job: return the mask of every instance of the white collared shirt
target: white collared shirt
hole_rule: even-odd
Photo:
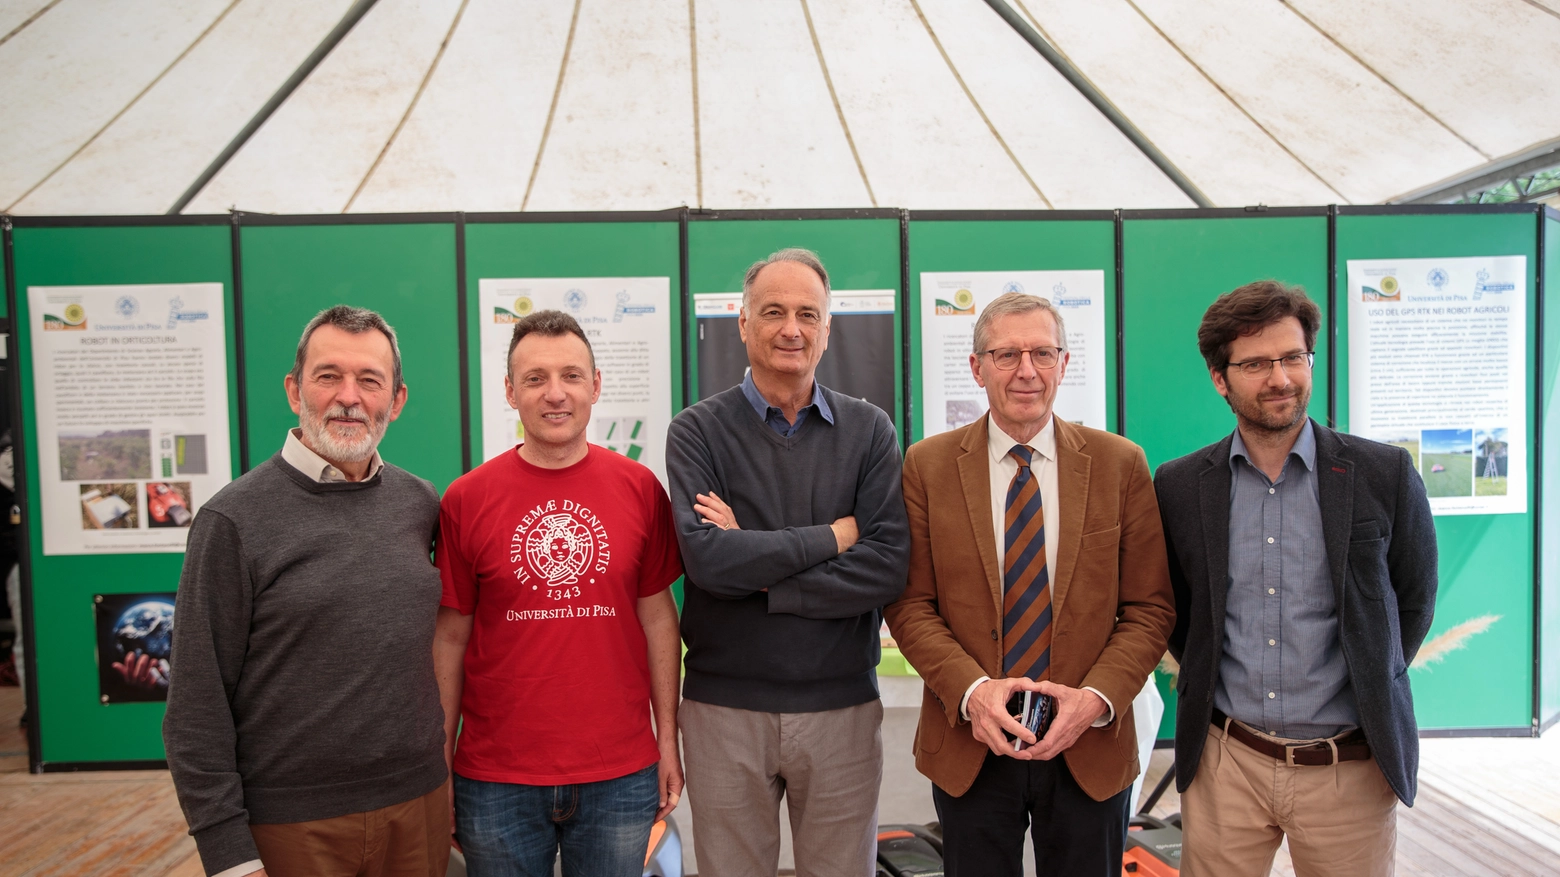
[[[301,439],[301,429],[295,427],[289,430],[281,452],[284,461],[306,475],[318,482],[343,482],[349,480],[343,471],[307,447]],[[369,466],[363,481],[372,478],[383,468],[384,462],[376,448],[369,462]]]
[[[1020,466],[1010,453],[1015,445],[1024,444],[1033,451],[1030,465],[1032,476],[1037,479],[1042,504],[1044,543],[1049,589],[1056,578],[1056,563],[1059,540],[1059,489],[1054,414],[1028,443],[1020,443],[1002,431],[988,412],[988,463],[993,526],[998,569],[1003,570],[1005,551],[1005,519],[1007,494]],[[1105,695],[1092,687],[1085,687],[1105,700],[1107,713],[1094,723],[1093,727],[1103,727],[1113,720],[1115,713],[1113,705]],[[961,702],[960,713],[968,720],[967,708],[969,696],[978,685],[991,677],[982,676],[966,690]]]

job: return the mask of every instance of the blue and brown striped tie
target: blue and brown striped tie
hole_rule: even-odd
[[[1004,674],[1010,677],[1026,676],[1038,680],[1049,678],[1052,615],[1045,547],[1044,516],[1038,481],[1031,470],[1032,448],[1017,444],[1008,454],[1018,462],[1019,468],[1010,485],[1006,499],[1004,533]]]

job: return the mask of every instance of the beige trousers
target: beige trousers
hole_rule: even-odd
[[[1280,844],[1287,835],[1296,877],[1389,877],[1394,873],[1397,799],[1373,758],[1325,766],[1287,766],[1285,762],[1262,755],[1211,727],[1193,784],[1182,794],[1183,842],[1181,873],[1185,877],[1267,877]]]
[[[882,774],[881,702],[876,700],[853,707],[814,713],[771,713],[740,710],[683,699],[679,711],[686,779],[692,813],[695,852],[699,877],[775,877],[780,850],[779,805],[784,795],[792,829],[795,872],[799,877],[872,877],[875,873],[877,806]]]

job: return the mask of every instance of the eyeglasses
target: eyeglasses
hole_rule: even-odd
[[[1228,363],[1227,367],[1237,369],[1246,377],[1255,378],[1267,376],[1275,364],[1280,364],[1287,373],[1299,373],[1312,367],[1314,362],[1315,351],[1292,353],[1276,359],[1258,359]]]
[[[993,366],[1000,370],[1014,370],[1019,367],[1024,354],[1028,354],[1034,368],[1043,370],[1053,368],[1058,364],[1063,348],[1046,346],[1031,349],[1011,348],[998,348],[984,351],[980,353],[990,355]]]

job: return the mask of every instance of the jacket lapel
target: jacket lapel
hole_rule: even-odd
[[[990,473],[988,447],[989,438],[988,417],[982,417],[968,428],[961,444],[963,452],[957,459],[959,477],[977,548],[986,576],[996,615],[1000,619],[1003,598],[1000,573],[998,567],[991,507]]]
[[[1085,519],[1092,458],[1083,452],[1086,442],[1082,433],[1066,421],[1055,418],[1059,515],[1046,511],[1045,528],[1046,539],[1057,539],[1057,568],[1050,571],[1052,586],[1053,622],[1061,616],[1079,552]],[[1059,517],[1058,526],[1051,525]]]
[[[1205,555],[1207,562],[1207,584],[1209,589],[1212,630],[1222,639],[1224,628],[1229,575],[1229,518],[1231,479],[1229,457],[1233,439],[1233,433],[1211,449],[1205,459],[1205,466],[1199,480],[1199,499]]]
[[[1340,614],[1344,605],[1344,581],[1353,516],[1352,512],[1354,467],[1351,459],[1345,455],[1345,448],[1337,433],[1312,421],[1316,443],[1316,462],[1319,503],[1324,512],[1322,519],[1324,540],[1330,573]]]

